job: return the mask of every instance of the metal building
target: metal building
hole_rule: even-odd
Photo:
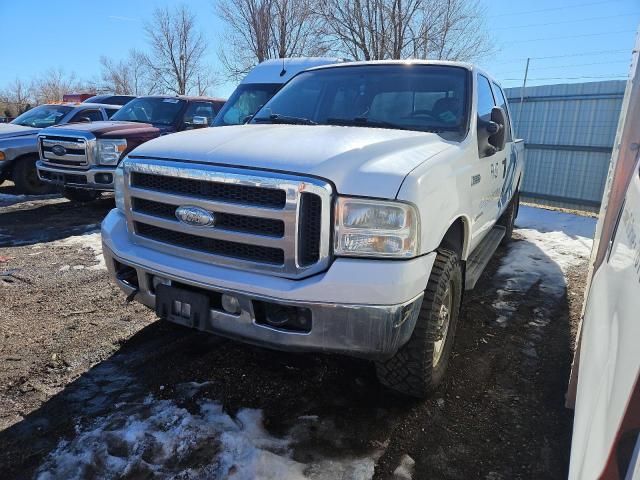
[[[626,83],[620,80],[596,82],[525,87],[523,96],[521,87],[504,89],[510,103],[517,137],[525,139],[526,164],[521,193],[523,199],[549,205],[595,211],[599,207],[607,175]]]

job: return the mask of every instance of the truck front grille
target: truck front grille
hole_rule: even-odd
[[[138,235],[146,238],[197,251],[255,262],[262,262],[275,265],[282,265],[284,262],[284,253],[282,249],[258,246],[203,237],[165,229],[140,222],[135,222],[135,230]]]
[[[39,138],[39,151],[42,161],[53,166],[70,168],[87,169],[89,165],[87,153],[87,140],[76,136],[42,135]]]
[[[219,212],[215,216],[215,227],[231,231],[258,234],[281,238],[284,234],[284,223],[282,220],[231,214]],[[177,206],[169,204],[137,198],[132,198],[132,211],[168,219],[175,221]]]
[[[132,177],[132,185],[138,187],[166,193],[182,194],[198,198],[231,202],[246,205],[264,206],[274,208],[284,208],[286,201],[286,192],[282,190],[275,190],[251,186],[219,183],[206,182],[185,178],[178,178],[160,175],[153,175],[133,172]]]
[[[125,204],[130,233],[134,241],[172,254],[235,268],[269,273],[290,278],[300,278],[322,271],[329,264],[329,240],[332,187],[327,183],[319,180],[274,173],[183,162],[129,158],[124,162]],[[176,210],[181,206],[197,207],[209,213],[213,219],[211,226],[199,226],[182,222],[176,215]]]

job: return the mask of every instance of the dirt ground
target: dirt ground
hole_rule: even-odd
[[[157,321],[153,313],[135,303],[128,303],[98,263],[95,250],[64,240],[94,230],[114,202],[108,198],[89,205],[74,204],[59,198],[24,201],[0,208],[0,454],[0,479],[30,478],[61,439],[70,438],[97,417],[111,413],[121,401],[138,402],[150,393],[160,399],[171,399],[189,409],[198,397],[214,398],[232,415],[242,408],[262,409],[266,429],[274,436],[287,434],[301,418],[320,418],[320,426],[294,445],[293,460],[303,461],[321,453],[325,459],[379,451],[374,479],[389,479],[406,453],[416,461],[414,479],[566,479],[573,413],[563,407],[575,330],[580,313],[587,261],[569,269],[567,294],[549,298],[542,283],[537,281],[525,292],[510,292],[517,305],[508,323],[498,323],[495,306],[501,286],[494,275],[508,249],[500,249],[473,292],[466,295],[453,356],[445,382],[429,400],[421,402],[397,398],[380,387],[370,364],[345,357],[280,353],[249,346]],[[551,322],[537,329],[531,320],[542,303]],[[183,398],[180,385],[198,381],[197,395]],[[211,452],[200,444],[189,461],[199,463]],[[128,478],[150,478],[149,471],[131,471]],[[10,188],[2,187],[0,193],[11,193]],[[87,471],[86,478],[99,477]]]

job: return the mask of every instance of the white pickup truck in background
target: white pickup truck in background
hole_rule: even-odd
[[[349,62],[300,72],[257,112],[249,124],[181,133],[148,142],[133,151],[121,164],[116,173],[116,206],[102,223],[104,255],[112,277],[129,296],[156,310],[158,316],[187,326],[268,347],[287,350],[339,353],[375,360],[380,382],[401,393],[422,398],[442,380],[451,350],[464,289],[472,288],[499,244],[509,240],[518,208],[518,192],[523,168],[523,144],[514,140],[508,107],[501,87],[487,73],[465,63],[420,61]]]

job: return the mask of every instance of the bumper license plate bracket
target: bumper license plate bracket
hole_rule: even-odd
[[[204,294],[162,284],[156,286],[156,303],[155,305],[156,313],[160,318],[192,328],[203,329],[208,318],[210,309],[210,301],[208,296]]]

